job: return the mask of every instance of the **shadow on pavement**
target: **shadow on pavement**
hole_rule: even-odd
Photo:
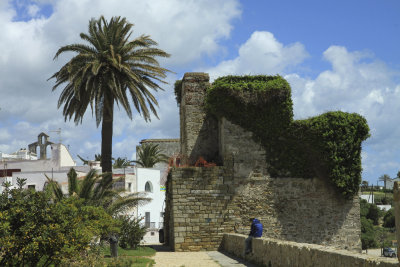
[[[152,248],[158,252],[172,252],[171,248],[167,246],[160,244],[159,245],[149,244],[150,245],[145,245],[145,247],[148,247]]]
[[[210,252],[212,251],[208,252],[208,255],[215,260],[223,267],[229,267],[233,266],[238,267],[257,267],[260,266],[246,261],[238,257],[232,255],[223,251],[216,251]]]

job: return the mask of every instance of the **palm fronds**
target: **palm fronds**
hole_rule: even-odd
[[[134,162],[146,168],[151,168],[156,164],[160,162],[168,162],[169,157],[161,152],[158,145],[156,144],[144,144],[138,147],[137,148],[137,153],[138,159],[132,162]]]
[[[143,35],[130,40],[133,25],[124,18],[118,17],[113,17],[108,21],[102,16],[98,19],[93,19],[89,21],[88,33],[81,33],[80,36],[85,44],[72,44],[61,47],[55,54],[54,59],[67,52],[72,52],[76,54],[70,60],[48,79],[56,79],[53,91],[59,87],[63,87],[58,102],[58,107],[63,106],[63,113],[65,120],[74,120],[77,124],[82,122],[83,117],[89,105],[98,127],[102,121],[104,126],[105,119],[112,124],[108,128],[112,127],[114,103],[123,107],[129,118],[133,117],[130,103],[133,103],[135,109],[149,122],[151,113],[157,117],[156,108],[158,104],[156,99],[149,90],[162,90],[158,83],[167,83],[163,80],[169,70],[160,66],[156,57],[169,57],[170,55],[162,50],[154,47],[158,44],[148,36]],[[102,167],[104,172],[111,171],[111,154],[112,134],[102,134],[102,143],[109,146],[102,146]]]

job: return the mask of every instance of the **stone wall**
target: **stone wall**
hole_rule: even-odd
[[[209,75],[205,73],[186,73],[183,78],[182,83],[182,94],[180,106],[180,132],[181,146],[182,164],[187,165],[193,165],[202,156],[207,162],[214,162],[218,161],[218,121],[211,116],[206,114],[204,107],[204,101],[206,90],[209,85]]]
[[[317,266],[326,267],[349,266],[378,267],[392,267],[399,266],[398,259],[372,257],[372,256],[318,245],[291,242],[267,238],[252,239],[253,254],[244,255],[245,245],[245,240],[247,236],[236,234],[225,234],[221,246],[221,250],[230,254],[247,260],[263,266],[288,266],[292,267]]]
[[[343,200],[330,185],[318,179],[280,178],[273,178],[257,173],[253,173],[248,177],[235,178],[233,165],[220,167],[200,168],[201,167],[177,168],[173,169],[168,180],[167,191],[167,198],[170,243],[171,247],[177,251],[217,250],[221,241],[223,233],[236,233],[248,234],[250,227],[249,219],[253,217],[260,219],[264,226],[264,237],[274,238],[298,242],[320,244],[346,249],[361,251],[360,234],[359,201],[357,196],[350,200]]]
[[[268,155],[260,144],[253,140],[253,134],[223,118],[218,121],[207,115],[204,106],[205,91],[208,85],[208,75],[201,73],[186,73],[182,84],[182,99],[180,107],[181,125],[181,155],[187,159],[187,164],[193,164],[198,157],[202,156],[208,161],[218,162],[220,166],[212,167],[197,167],[174,168],[170,171],[167,184],[165,230],[167,243],[176,251],[216,250],[220,245],[224,233],[237,233],[248,234],[250,227],[249,219],[253,217],[260,219],[264,226],[264,237],[305,243],[320,244],[344,249],[361,251],[360,209],[358,195],[348,201],[337,193],[327,179],[318,178],[272,178],[268,173],[265,159]]]
[[[180,152],[180,139],[142,139],[144,140],[140,141],[140,145],[147,144],[153,144],[158,145],[159,150],[164,154],[170,157],[173,156],[177,156]]]

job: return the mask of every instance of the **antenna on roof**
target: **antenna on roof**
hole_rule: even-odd
[[[58,143],[62,144],[60,143],[62,143],[61,132],[61,128],[58,128],[58,130],[49,131],[52,132],[56,132],[58,136]]]

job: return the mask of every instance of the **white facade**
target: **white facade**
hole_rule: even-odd
[[[11,154],[7,154],[2,152],[0,152],[0,160],[2,161],[6,161],[25,160],[35,160],[37,159],[37,155],[25,149],[21,149]]]
[[[12,170],[12,184],[16,185],[17,178],[26,178],[26,188],[33,187],[37,190],[42,190],[47,181],[46,174],[49,178],[53,178],[62,185],[63,190],[67,191],[67,174],[71,167],[75,167],[76,165],[67,148],[62,144],[50,144],[51,154],[51,159],[42,159],[36,160],[30,159],[8,160],[0,163],[0,168],[6,171],[8,170]]]
[[[366,195],[360,195],[360,198],[366,200],[367,202],[368,203],[373,204],[374,202],[374,196],[373,194],[370,194]]]
[[[161,187],[160,182],[160,170],[144,168],[137,168],[136,177],[137,181],[136,186],[137,186],[136,191],[146,193],[146,196],[152,199],[148,204],[142,205],[138,207],[138,216],[144,218],[145,223],[150,223],[150,228],[161,228],[163,223],[163,218],[162,213],[164,212],[164,208],[165,194],[164,187]]]
[[[393,189],[394,185],[394,183],[396,180],[399,184],[400,182],[400,178],[393,178],[395,179],[387,180],[386,183],[386,189]]]
[[[144,238],[144,242],[149,243],[158,243],[158,229],[163,228],[163,217],[165,206],[165,187],[160,184],[161,176],[160,170],[145,168],[137,168],[136,175],[137,182],[136,183],[136,192],[141,192],[146,193],[146,196],[152,199],[149,203],[137,207],[137,212],[138,218],[143,218],[143,222],[149,229],[147,233]]]

